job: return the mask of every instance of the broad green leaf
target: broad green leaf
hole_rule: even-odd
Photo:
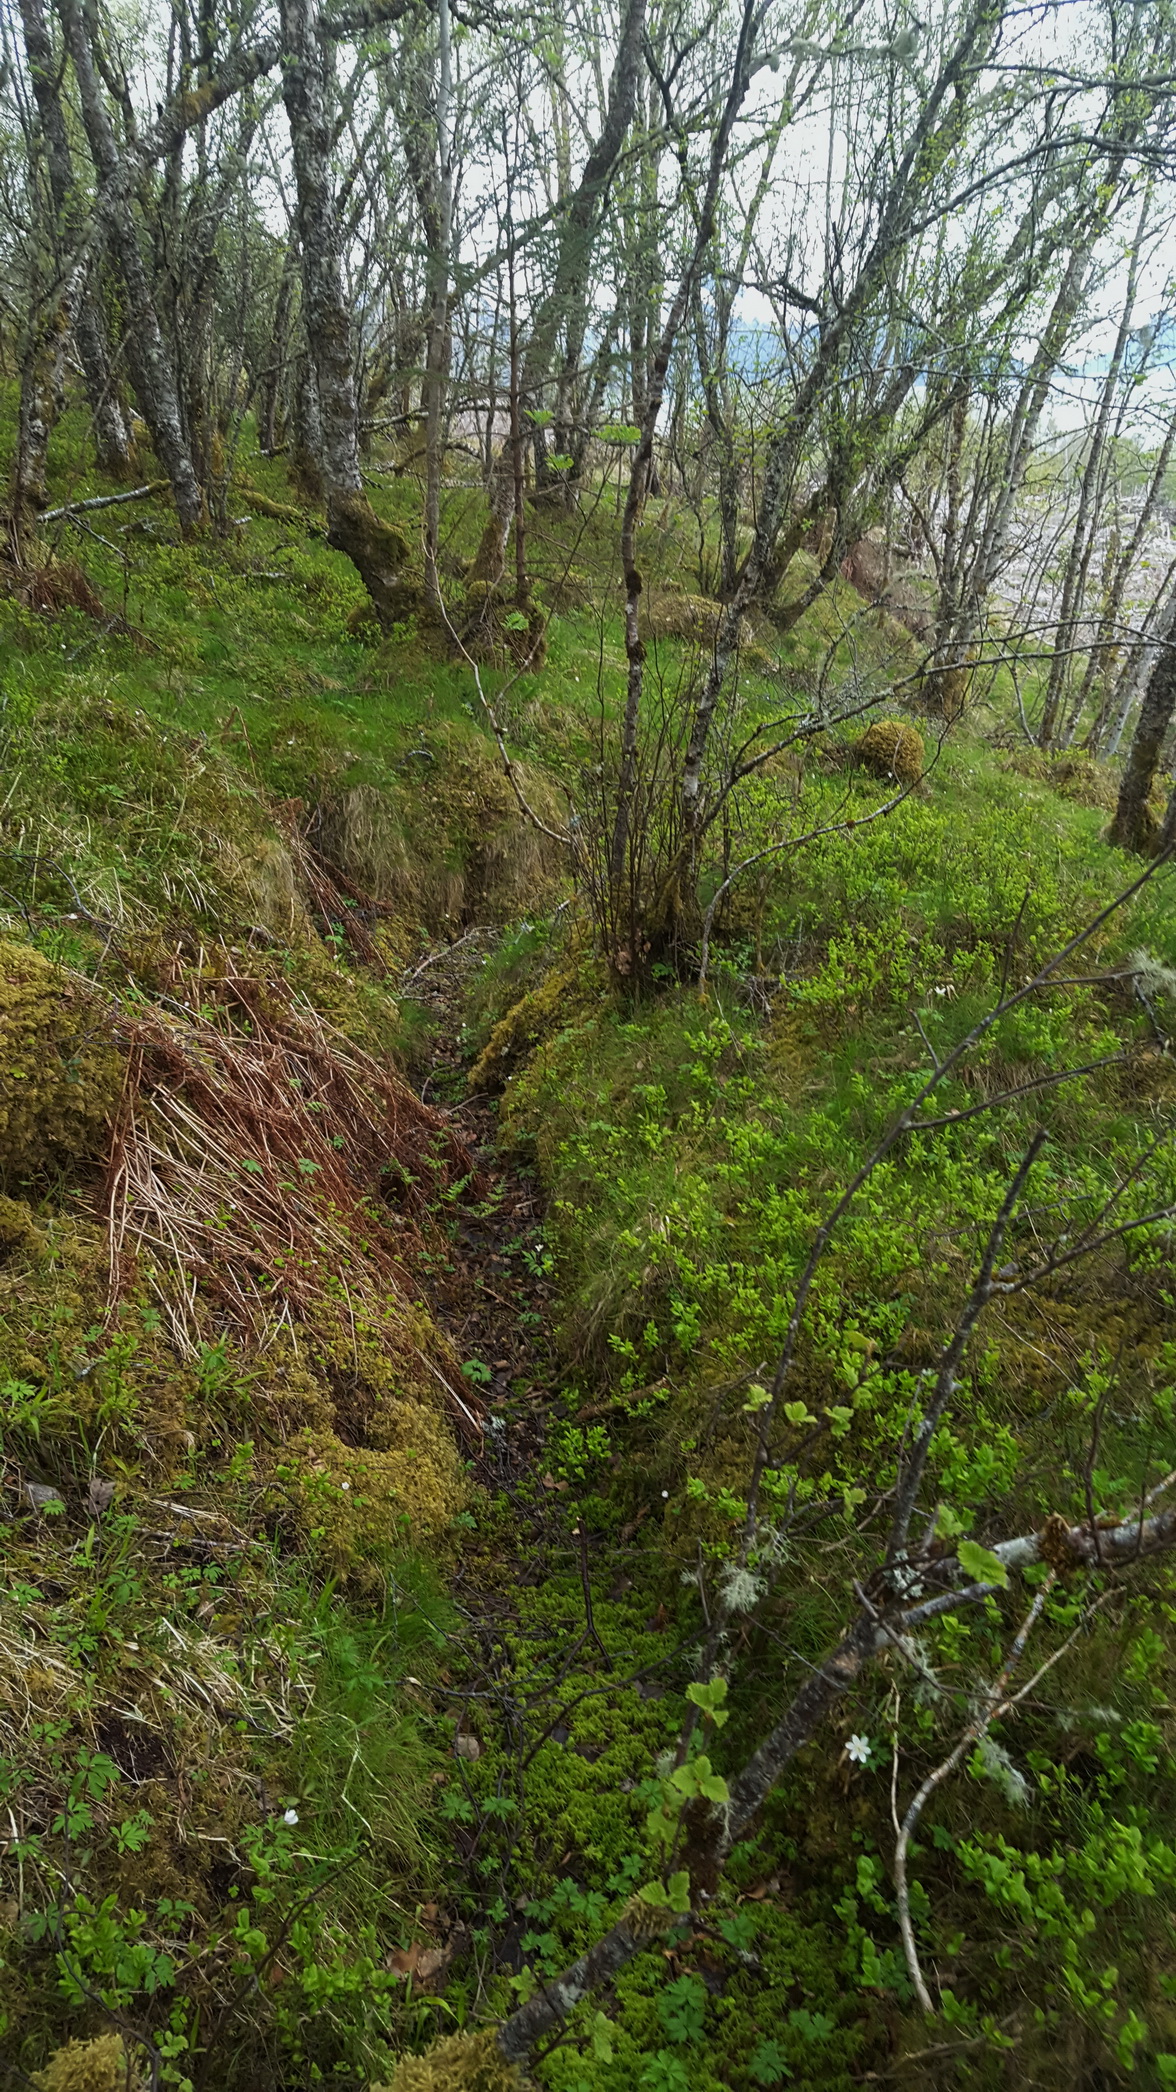
[[[976,1581],[989,1583],[1003,1589],[1009,1586],[1009,1575],[1005,1566],[994,1553],[973,1541],[965,1540],[960,1542],[957,1552],[960,1565],[966,1575]]]
[[[591,2035],[592,2054],[599,2060],[609,2064],[613,2059],[613,2025],[604,2012],[597,2011],[592,2022]]]

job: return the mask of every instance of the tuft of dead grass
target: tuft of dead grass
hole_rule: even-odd
[[[274,981],[239,973],[201,983],[202,1008],[117,1009],[112,1020],[128,1062],[102,1197],[109,1237],[112,1304],[142,1276],[160,1301],[180,1356],[196,1357],[205,1332],[202,1301],[247,1345],[264,1350],[282,1331],[333,1320],[358,1348],[360,1324],[395,1335],[421,1360],[424,1319],[414,1304],[419,1258],[433,1229],[430,1209],[448,1170],[468,1168],[468,1159],[440,1114],[425,1106],[395,1073],[366,1054]],[[440,1346],[432,1368],[457,1428],[480,1439],[481,1415],[475,1397],[457,1393]]]

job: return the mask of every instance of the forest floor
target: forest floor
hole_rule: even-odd
[[[317,535],[260,520],[229,542],[182,545],[152,509],[83,557],[114,622],[66,600],[0,599],[0,1041],[20,1108],[0,1107],[0,1804],[13,1819],[0,1864],[0,2052],[26,2082],[65,2040],[130,2035],[176,2092],[366,2092],[436,2034],[493,2020],[594,1941],[651,1873],[650,1830],[744,1499],[757,1377],[770,1370],[814,1229],[891,1117],[986,1011],[1139,874],[1103,841],[1111,773],[1025,748],[994,685],[902,806],[872,822],[888,787],[856,767],[848,734],[751,798],[745,836],[830,831],[734,891],[706,993],[668,976],[641,1000],[617,997],[558,855],[520,821],[468,673],[410,630],[378,643],[357,628],[358,584]],[[1176,1874],[1165,1827],[1176,1804],[1172,1590],[1164,1568],[1114,1590],[1053,1685],[939,1793],[917,1861],[917,1921],[942,2012],[930,2041],[903,1960],[892,1884],[893,1805],[949,1754],[1015,1623],[1012,1599],[927,1634],[938,1698],[882,1662],[801,1756],[733,1857],[711,1906],[634,1962],[534,2065],[549,2092],[749,2092],[774,2084],[1104,2088],[1174,2081],[1176,2000],[1167,1946]],[[734,1637],[723,1765],[737,1766],[838,1633],[877,1552],[862,1489],[883,1503],[898,1439],[1028,1137],[1049,1135],[1010,1256],[1084,1225],[1125,1181],[1160,1204],[1172,1189],[1174,912],[1157,886],[1107,923],[1065,985],[1012,1011],[943,1086],[944,1124],[878,1169],[821,1266],[772,1515],[781,1525],[770,1594]],[[993,1308],[932,1465],[946,1528],[990,1541],[1098,1500],[1122,1516],[1176,1459],[1176,1319],[1163,1240],[1148,1238]],[[624,684],[608,517],[555,546],[547,665],[506,693],[511,742],[549,811],[580,787]],[[804,695],[817,671],[894,680],[909,642],[839,599],[748,664],[752,706]],[[698,662],[686,516],[654,504],[649,555],[666,583],[650,645],[651,703],[672,706]],[[1070,1589],[1051,1600],[1050,1632],[1071,1633]]]

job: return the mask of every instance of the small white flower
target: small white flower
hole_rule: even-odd
[[[871,1753],[871,1745],[870,1740],[867,1736],[856,1734],[851,1736],[845,1748],[845,1754],[852,1763],[863,1765],[868,1764]]]
[[[351,1486],[350,1482],[347,1480],[343,1480],[340,1486],[343,1491],[350,1490]]]
[[[283,1816],[283,1821],[286,1826],[293,1827],[297,1825],[299,1821],[298,1812],[292,1807],[286,1809]]]
[[[669,1494],[668,1490],[662,1490],[661,1495],[663,1500],[668,1500]]]

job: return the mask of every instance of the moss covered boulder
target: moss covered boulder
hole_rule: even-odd
[[[924,772],[924,743],[918,731],[906,722],[891,719],[873,722],[859,739],[854,750],[857,762],[876,776],[908,786],[918,783]]]
[[[118,1103],[123,1070],[95,1001],[33,947],[0,938],[0,1183],[13,1183],[97,1158],[106,1144],[108,1122]]]

